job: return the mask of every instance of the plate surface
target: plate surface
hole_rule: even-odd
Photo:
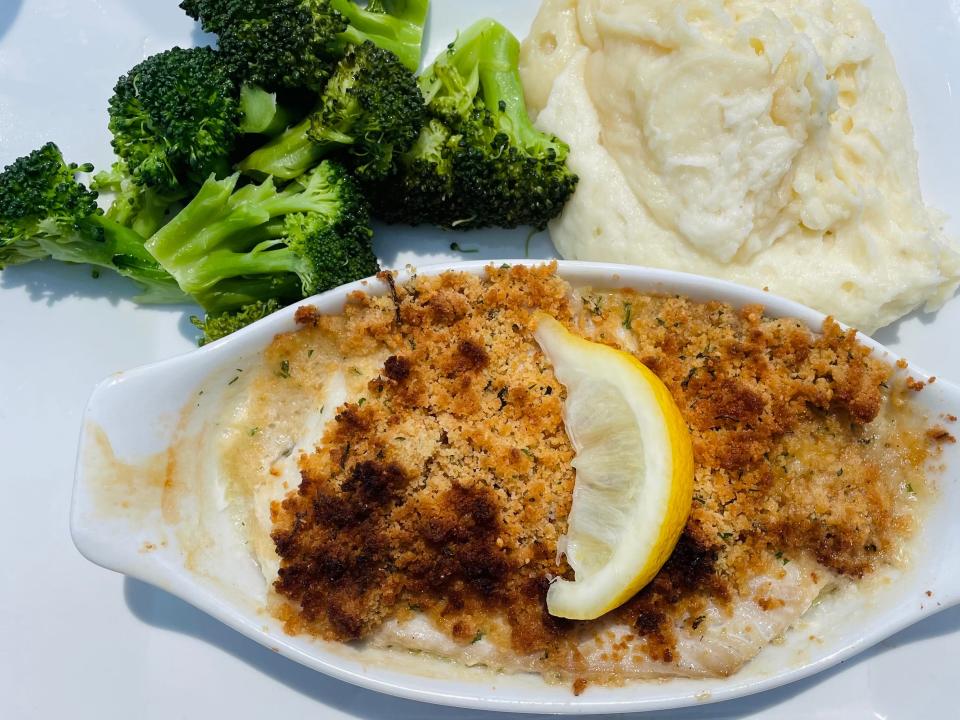
[[[110,373],[183,353],[193,347],[189,308],[143,309],[128,302],[133,290],[120,279],[90,277],[89,270],[39,264],[0,273],[0,452],[5,460],[5,482],[13,491],[0,510],[0,541],[11,550],[0,571],[0,638],[0,717],[261,717],[265,708],[285,715],[393,720],[483,716],[388,698],[324,677],[272,653],[165,593],[89,565],[73,548],[66,525],[81,413],[92,386]],[[0,0],[0,165],[50,139],[56,139],[69,157],[105,165],[111,157],[105,125],[105,102],[116,78],[146,54],[203,39],[171,0]],[[955,712],[952,688],[960,685],[960,611],[954,608],[892,638],[864,656],[811,679],[747,699],[670,714],[680,718],[776,718],[949,717]],[[894,54],[909,94],[927,202],[960,218],[960,185],[955,158],[960,157],[960,100],[952,92],[960,83],[960,3],[949,0],[905,4],[898,0],[868,0]],[[912,317],[878,334],[879,341],[937,375],[960,381],[960,302],[956,299],[934,317]],[[467,259],[523,255],[525,231],[460,235],[394,229],[379,236],[380,257],[390,266],[458,259],[449,249],[451,239],[481,251]],[[484,15],[495,16],[522,36],[536,11],[537,0],[434,0],[429,55],[453,38],[454,29]],[[550,242],[542,234],[531,241],[531,257],[550,257]],[[960,222],[948,226],[960,235]]]

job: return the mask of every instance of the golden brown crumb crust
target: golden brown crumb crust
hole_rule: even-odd
[[[771,561],[811,556],[838,573],[859,577],[892,552],[911,523],[903,501],[905,472],[919,488],[929,442],[923,430],[899,430],[877,417],[900,396],[886,388],[892,370],[829,319],[818,336],[791,319],[767,319],[758,305],[735,311],[729,305],[624,292],[583,292],[582,302],[550,267],[491,268],[486,279],[455,273],[412,279],[381,298],[355,292],[341,316],[299,311],[304,343],[315,333],[335,339],[344,357],[386,352],[390,355],[364,395],[341,407],[317,452],[302,459],[302,485],[282,503],[273,534],[282,565],[275,587],[296,608],[285,613],[289,628],[339,640],[362,639],[387,619],[423,610],[456,640],[467,644],[487,634],[518,652],[569,659],[573,635],[587,625],[555,619],[545,611],[545,591],[551,577],[572,572],[556,555],[574,489],[573,452],[561,423],[564,392],[531,335],[531,314],[541,309],[591,339],[630,350],[666,383],[692,433],[696,465],[694,506],[681,542],[655,580],[615,613],[635,629],[648,656],[671,662],[677,623],[699,624],[707,601],[722,604],[741,593],[750,571]],[[762,607],[777,607],[777,598],[759,598]]]

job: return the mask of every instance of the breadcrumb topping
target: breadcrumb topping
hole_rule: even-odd
[[[273,537],[282,562],[275,589],[288,603],[280,612],[290,632],[311,632],[329,640],[352,641],[364,638],[389,619],[423,612],[459,643],[468,644],[482,637],[524,655],[538,654],[546,666],[576,667],[574,637],[590,631],[592,623],[560,620],[546,613],[545,596],[551,577],[573,575],[558,551],[572,500],[574,452],[562,426],[564,390],[532,337],[531,314],[545,311],[585,337],[632,352],[664,381],[682,412],[692,435],[696,467],[694,506],[679,545],[654,581],[614,613],[636,632],[622,649],[670,663],[676,650],[675,627],[703,624],[706,603],[727,604],[743,594],[750,576],[771,563],[813,558],[828,571],[856,578],[893,559],[912,528],[915,494],[926,492],[924,468],[933,445],[946,439],[941,427],[933,434],[912,411],[903,382],[893,380],[893,370],[829,318],[818,336],[793,319],[768,319],[759,305],[736,310],[727,304],[619,291],[574,290],[550,266],[489,268],[485,279],[454,272],[395,284],[384,297],[355,292],[339,316],[303,309],[296,315],[303,328],[277,342],[333,342],[349,367],[351,357],[387,357],[363,394],[339,408],[315,453],[301,457],[302,483],[276,510]],[[778,608],[779,598],[765,595],[755,599],[764,609]]]

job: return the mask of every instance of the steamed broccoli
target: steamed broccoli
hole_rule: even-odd
[[[241,120],[239,129],[242,134],[260,134],[274,137],[287,129],[294,117],[290,109],[279,102],[277,93],[267,91],[257,85],[243,84],[240,90],[240,98]]]
[[[284,304],[372,274],[379,270],[371,245],[372,236],[366,204],[346,169],[332,161],[324,161],[309,173],[279,190],[271,179],[237,189],[238,174],[219,181],[211,177],[201,188],[196,197],[145,244],[154,257],[207,312],[216,314],[272,299]]]
[[[106,217],[133,230],[145,238],[153,234],[165,223],[173,208],[177,207],[179,198],[165,196],[153,188],[146,188],[137,183],[124,161],[117,161],[109,170],[96,173],[90,187],[96,191],[113,193],[114,200],[106,212]]]
[[[392,172],[396,155],[407,150],[416,140],[423,122],[424,110],[422,97],[415,77],[390,53],[368,41],[351,48],[337,65],[326,85],[317,108],[305,119],[250,155],[237,166],[246,173],[270,175],[283,179],[295,178],[317,163],[321,158],[342,150],[345,158],[360,178],[375,179]]]
[[[112,270],[137,282],[144,288],[144,294],[136,299],[148,303],[184,302],[186,298],[173,279],[157,263],[144,246],[144,239],[139,234],[104,216],[97,204],[97,193],[90,190],[76,179],[77,172],[92,172],[92,165],[66,164],[59,148],[53,142],[15,161],[0,173],[0,268],[45,258],[74,263],[85,263]]]
[[[256,301],[242,307],[238,310],[215,313],[209,313],[202,319],[196,316],[190,317],[191,323],[204,333],[199,343],[203,345],[215,341],[236,331],[281,309],[282,304],[274,298],[263,301]]]
[[[396,55],[405,66],[412,71],[416,71],[420,64],[423,33],[429,8],[429,0],[370,0],[364,10],[351,0],[331,0],[330,4],[348,20],[349,25],[340,38],[341,43],[345,42],[357,45],[369,40]]]
[[[218,36],[219,48],[236,78],[273,90],[284,88],[321,88],[327,79],[331,66],[351,44],[360,44],[368,40],[396,54],[404,65],[413,71],[419,66],[421,41],[429,0],[377,0],[364,9],[350,0],[183,0],[180,6],[188,15],[201,22],[203,29]]]
[[[460,229],[490,226],[510,227],[529,225],[540,228],[559,213],[575,188],[577,178],[564,165],[569,149],[561,140],[535,129],[527,114],[518,70],[519,42],[506,28],[492,20],[482,20],[463,33],[421,76],[420,83],[430,119],[414,146],[398,160],[399,173],[369,187],[375,214],[388,222],[417,225],[425,223]]]
[[[229,157],[241,118],[238,96],[239,91],[220,56],[212,48],[176,48],[148,57],[119,79],[109,102],[109,128],[113,136],[112,144],[118,156],[125,162],[134,181],[168,199],[182,198],[196,190],[212,172],[225,176],[229,171]]]

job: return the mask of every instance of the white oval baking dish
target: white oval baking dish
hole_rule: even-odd
[[[216,389],[226,386],[237,370],[251,364],[277,333],[295,329],[294,305],[216,343],[178,357],[109,377],[95,389],[86,409],[78,459],[71,518],[72,537],[79,551],[94,563],[163,588],[260,643],[296,661],[341,680],[400,697],[453,706],[502,711],[583,714],[666,709],[734,698],[776,687],[826,669],[931,614],[960,602],[960,523],[955,521],[960,504],[960,446],[946,445],[941,459],[945,469],[913,550],[910,568],[871,590],[824,611],[812,610],[802,629],[789,632],[783,643],[768,646],[761,655],[732,677],[723,679],[634,682],[621,687],[592,687],[578,697],[565,685],[549,685],[537,677],[500,675],[481,669],[458,669],[440,661],[385,651],[358,650],[305,637],[290,637],[264,609],[240,565],[225,565],[215,578],[208,569],[200,574],[179,546],[168,519],[141,502],[163,478],[163,451],[176,440],[197,430],[176,421],[187,404],[216,403]],[[647,268],[584,262],[559,262],[559,274],[574,285],[685,295],[698,300],[721,300],[736,306],[760,302],[769,315],[795,317],[817,332],[824,318],[820,313],[768,293],[704,277]],[[960,414],[960,388],[939,379],[914,398],[932,417]],[[372,280],[345,286],[301,302],[330,314],[339,311],[350,291],[388,292],[382,282]],[[536,263],[531,261],[508,260],[489,262],[463,262],[419,268],[418,274],[436,274],[450,269],[480,275],[487,265]],[[103,510],[106,492],[135,494],[142,500],[130,503],[116,497],[110,511]],[[102,462],[103,440],[109,441],[114,468],[105,474]],[[898,359],[872,340],[861,335],[861,341],[892,362]],[[925,372],[911,366],[903,370],[918,379],[929,379]],[[118,486],[117,466],[128,468]],[[183,516],[177,522],[191,523],[196,519]]]

